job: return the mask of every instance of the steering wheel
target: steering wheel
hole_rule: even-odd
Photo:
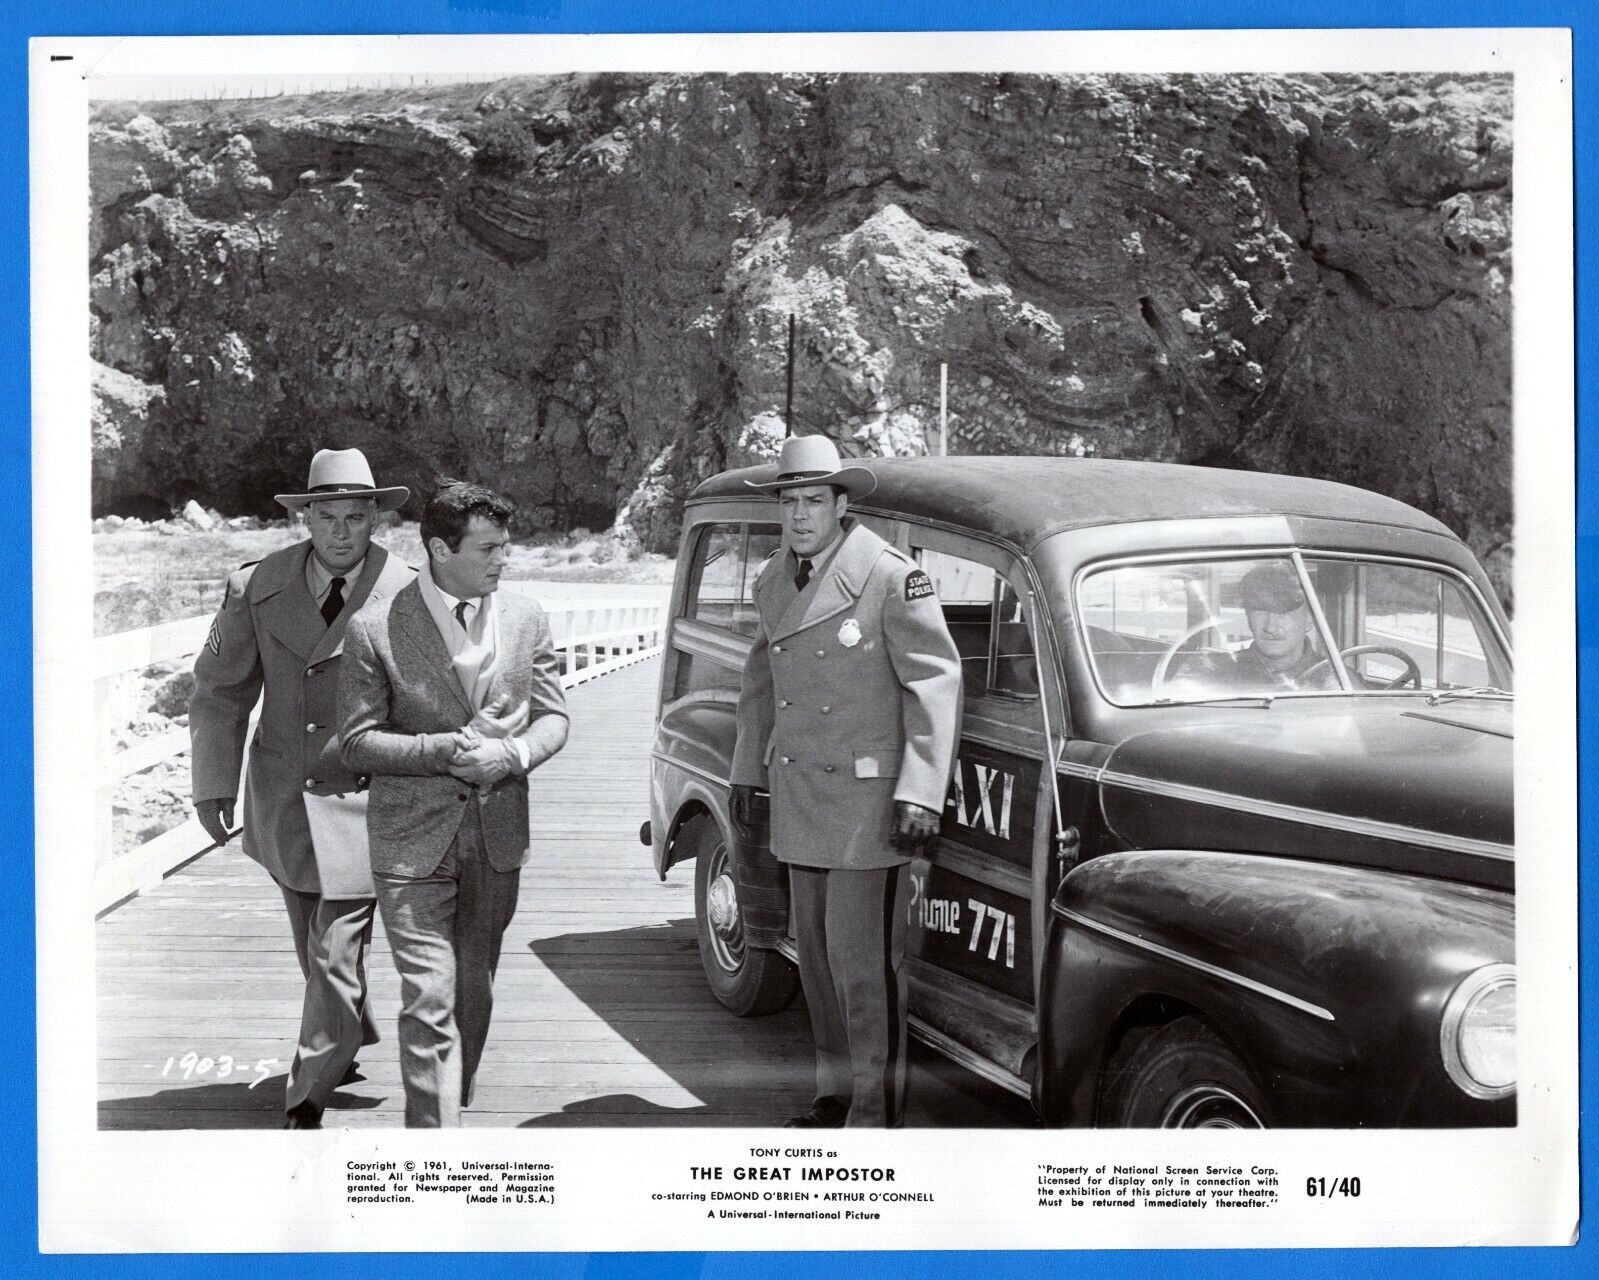
[[[1378,686],[1380,690],[1390,690],[1402,687],[1408,682],[1410,686],[1418,690],[1422,688],[1422,676],[1418,665],[1408,652],[1395,646],[1376,644],[1362,644],[1339,650],[1339,659],[1346,660],[1369,654],[1378,654],[1394,658],[1403,664],[1405,670],[1385,684]],[[1302,672],[1298,678],[1302,683],[1314,673],[1325,667],[1330,668],[1330,659],[1324,658]]]
[[[1151,700],[1160,698],[1164,693],[1171,665],[1186,644],[1203,631],[1220,628],[1220,621],[1214,617],[1207,618],[1190,627],[1167,646],[1155,668],[1151,681]]]

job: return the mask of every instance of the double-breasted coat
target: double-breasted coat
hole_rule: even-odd
[[[358,816],[340,836],[313,847],[304,795],[350,795],[364,789],[368,781],[343,764],[338,745],[338,674],[348,621],[369,601],[390,596],[415,579],[415,570],[375,544],[369,548],[361,573],[347,588],[344,607],[331,625],[326,624],[305,581],[310,541],[276,551],[230,576],[223,603],[195,663],[195,689],[190,708],[193,796],[196,801],[236,797],[250,714],[264,687],[262,710],[250,748],[242,817],[244,850],[286,888],[337,897],[371,896],[370,888],[351,893],[350,886],[370,881],[365,824]]]
[[[890,844],[895,801],[907,801],[941,813],[956,752],[961,702],[961,662],[927,575],[903,554],[859,522],[851,521],[831,561],[799,592],[793,582],[794,559],[787,550],[771,557],[756,580],[753,595],[760,623],[742,677],[731,782],[770,790],[772,851],[783,862],[823,868],[860,870],[898,866],[909,858]]]

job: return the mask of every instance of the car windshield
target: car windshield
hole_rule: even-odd
[[[1274,699],[1280,696],[1414,694],[1434,699],[1504,698],[1512,687],[1510,658],[1474,592],[1454,573],[1425,566],[1308,552],[1241,558],[1213,558],[1119,564],[1088,572],[1078,581],[1078,612],[1097,679],[1111,701],[1123,707],[1182,702]]]

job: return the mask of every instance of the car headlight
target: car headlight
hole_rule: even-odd
[[[1440,1029],[1440,1043],[1445,1069],[1455,1084],[1470,1096],[1484,1100],[1502,1098],[1516,1091],[1516,970],[1512,964],[1492,964],[1476,970],[1461,981],[1445,1004]]]

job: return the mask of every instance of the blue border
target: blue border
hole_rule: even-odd
[[[11,0],[0,19],[0,135],[9,140],[0,161],[0,385],[0,468],[10,500],[0,503],[0,575],[12,584],[10,625],[0,627],[0,706],[8,707],[14,731],[0,739],[0,811],[15,815],[5,853],[15,871],[0,902],[0,936],[14,940],[0,999],[0,1024],[11,1030],[0,1063],[0,1270],[14,1277],[103,1277],[124,1280],[179,1274],[258,1280],[262,1274],[335,1266],[341,1280],[430,1280],[456,1266],[476,1280],[537,1276],[602,1280],[730,1280],[781,1273],[802,1280],[847,1272],[860,1280],[921,1280],[931,1274],[971,1277],[994,1271],[1041,1280],[1065,1269],[1081,1280],[1248,1280],[1290,1274],[1301,1280],[1363,1272],[1378,1277],[1404,1270],[1407,1280],[1499,1280],[1502,1275],[1573,1278],[1599,1273],[1599,1246],[1530,1250],[1235,1251],[1126,1253],[622,1254],[454,1255],[343,1255],[336,1261],[315,1256],[41,1257],[37,1252],[33,910],[32,667],[27,583],[31,581],[27,94],[27,37],[38,35],[496,33],[547,32],[948,30],[1200,27],[1571,26],[1575,67],[1578,361],[1578,581],[1592,584],[1599,562],[1599,500],[1593,491],[1599,434],[1591,407],[1597,386],[1594,353],[1584,349],[1585,315],[1599,303],[1599,276],[1591,256],[1599,165],[1599,102],[1590,68],[1599,67],[1599,7],[1583,1],[1507,3],[1465,0],[1242,0],[1205,4],[1168,0],[1095,0],[1091,3],[917,3],[912,0],[774,0],[770,3],[503,0],[179,0],[158,4]],[[1599,606],[1591,589],[1578,598],[1580,753],[1593,746]],[[1599,986],[1593,961],[1599,926],[1587,910],[1580,927],[1584,1062],[1591,1060]],[[1583,870],[1590,870],[1595,842],[1594,806],[1582,805]],[[1591,1144],[1584,1144],[1584,1218],[1596,1169]],[[1593,1114],[1595,1072],[1584,1071],[1582,1113]]]

